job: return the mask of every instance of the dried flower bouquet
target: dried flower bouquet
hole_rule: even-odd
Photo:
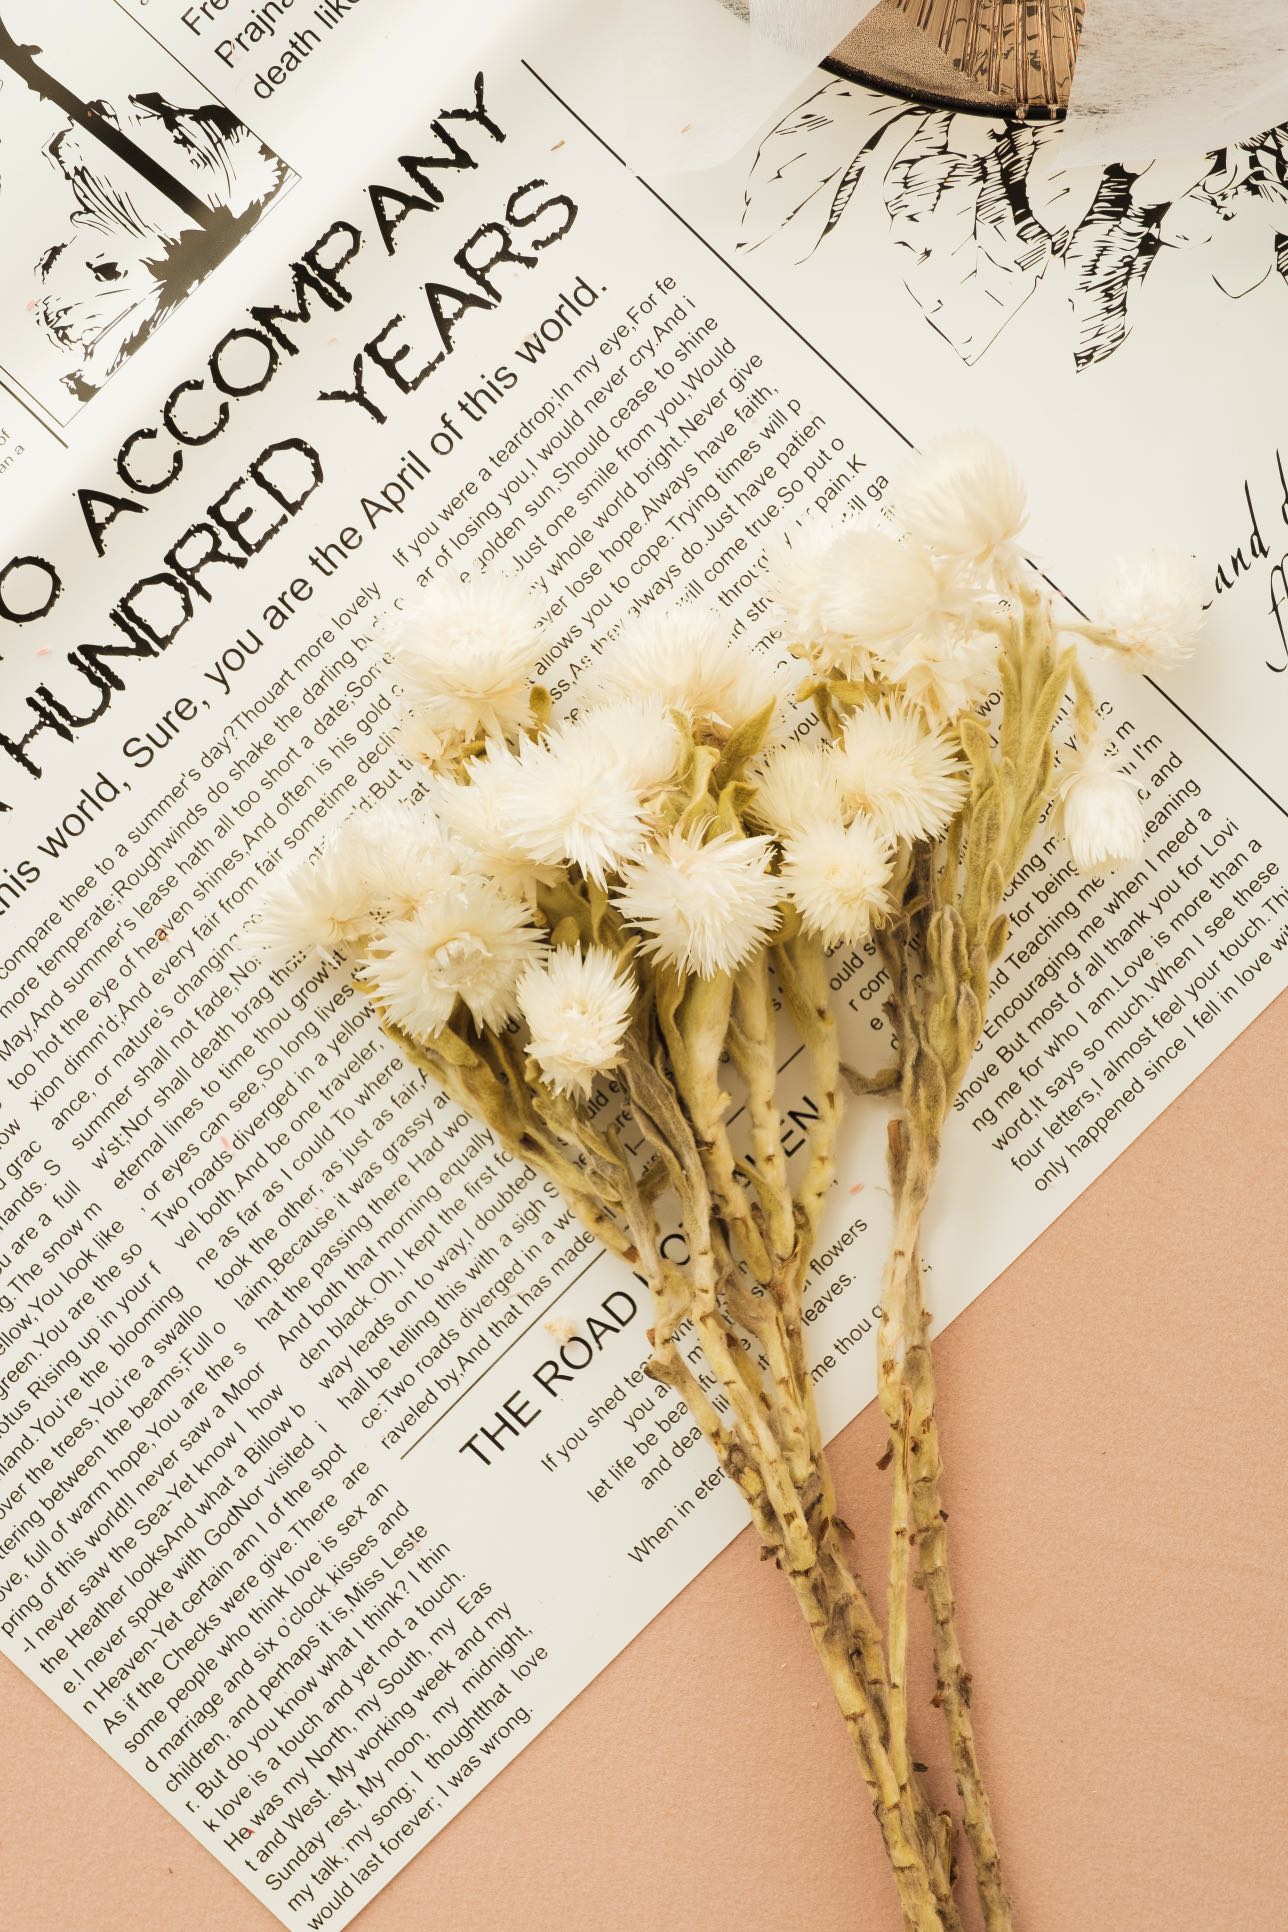
[[[1109,585],[1099,626],[1066,623],[1016,547],[1026,508],[1015,471],[987,440],[954,438],[911,463],[880,527],[801,526],[771,559],[782,632],[807,681],[688,610],[629,624],[601,651],[595,700],[559,722],[535,671],[549,645],[520,586],[500,578],[434,587],[393,650],[408,752],[429,769],[418,804],[356,812],[305,867],[276,882],[255,926],[260,949],[344,955],[398,1048],[482,1121],[510,1154],[552,1180],[582,1221],[652,1289],[651,1374],[682,1395],[796,1596],[851,1737],[889,1855],[905,1928],[943,1932],[959,1927],[954,1817],[931,1803],[912,1754],[908,1705],[909,1589],[926,1594],[937,1687],[984,1924],[997,1932],[1014,1922],[976,1744],[952,1590],[920,1235],[947,1118],[986,1020],[990,971],[1007,945],[1004,898],[1041,819],[1054,804],[1076,863],[1093,875],[1140,852],[1144,811],[1134,783],[1107,760],[1084,660],[1107,652],[1141,668],[1171,665],[1194,645],[1202,594],[1191,560],[1156,553]],[[838,1125],[847,1088],[892,1099],[888,1139],[893,1228],[877,1347],[892,1505],[884,1620],[851,1565],[815,1407],[801,1303],[835,1164]],[[873,1074],[842,1066],[829,985],[829,949],[876,946],[887,978],[888,1063]],[[815,1115],[805,1152],[789,1163],[782,1132],[780,1011],[806,1048]],[[736,1095],[744,1105],[741,1139],[729,1128]],[[680,1225],[684,1265],[662,1236]]]

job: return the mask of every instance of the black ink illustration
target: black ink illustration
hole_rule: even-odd
[[[1130,332],[1135,291],[1169,251],[1200,251],[1216,285],[1231,298],[1242,297],[1274,275],[1288,283],[1288,125],[1186,163],[1174,159],[1141,167],[1063,168],[1059,129],[915,105],[837,78],[787,114],[760,144],[747,184],[739,246],[747,252],[781,245],[801,262],[832,235],[859,194],[880,196],[908,290],[932,325],[969,364],[983,355],[1045,277],[1060,276],[1072,310],[1072,355],[1079,371],[1115,355]]]
[[[8,269],[0,305],[0,363],[14,384],[56,421],[66,421],[241,241],[292,177],[286,164],[125,16],[76,0],[61,0],[56,8],[30,0],[0,0],[0,242]]]

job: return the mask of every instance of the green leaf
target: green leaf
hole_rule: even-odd
[[[992,780],[993,772],[993,749],[991,735],[983,720],[967,712],[958,719],[956,729],[963,749],[972,767],[975,783],[981,788]]]
[[[711,775],[712,788],[718,795],[730,784],[743,778],[747,768],[763,747],[777,709],[777,702],[773,699],[759,712],[739,726],[730,735]]]

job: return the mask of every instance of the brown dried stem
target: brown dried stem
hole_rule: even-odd
[[[683,1394],[725,1468],[747,1496],[764,1548],[788,1575],[855,1747],[887,1845],[906,1925],[918,1932],[956,1932],[958,1921],[950,1900],[949,1858],[941,1823],[890,1756],[887,1681],[876,1622],[838,1550],[837,1527],[826,1502],[831,1493],[808,1392],[810,1378],[798,1376],[783,1308],[776,1295],[755,1296],[721,1269],[722,1222],[707,1182],[708,1165],[672,1086],[653,1065],[644,1040],[634,1038],[623,1067],[635,1117],[667,1167],[680,1204],[690,1257],[687,1274],[670,1271],[656,1289],[653,1373]],[[691,1320],[729,1415],[722,1422],[680,1351],[675,1333],[685,1318]],[[714,1067],[688,1068],[684,1088],[700,1100],[708,1126]],[[732,1325],[740,1316],[765,1350],[767,1385],[739,1343]],[[779,1295],[798,1293],[800,1266],[794,1252],[776,1285]]]
[[[891,1430],[893,1489],[890,1565],[891,1745],[897,1753],[906,1717],[901,1678],[907,1641],[907,1585],[911,1545],[916,1547],[917,1578],[930,1610],[938,1701],[943,1712],[987,1932],[1012,1932],[1013,1918],[970,1715],[971,1680],[962,1656],[950,1573],[934,1380],[920,1254],[921,1222],[937,1168],[944,1123],[984,1028],[991,970],[1005,943],[1004,896],[1053,792],[1052,726],[1069,684],[1070,657],[1059,653],[1047,605],[1035,592],[1017,585],[1001,653],[1003,699],[996,742],[978,717],[959,720],[961,741],[972,768],[971,792],[961,821],[939,845],[923,852],[907,890],[903,931],[882,936],[881,948],[890,981],[889,1011],[900,1047],[903,1118],[891,1124],[888,1155],[895,1221],[878,1342],[880,1398]]]
[[[903,1651],[896,1636],[893,1682],[879,1625],[845,1555],[804,1346],[802,1298],[820,1215],[833,1178],[842,1081],[821,949],[796,935],[778,948],[780,982],[809,1054],[816,1111],[802,1174],[793,1192],[783,1154],[775,1091],[778,1072],[767,967],[726,995],[678,1000],[636,1032],[623,1069],[631,1107],[679,1202],[690,1258],[685,1270],[662,1259],[655,1186],[645,1188],[615,1138],[529,1080],[520,1053],[508,1039],[447,1030],[428,1048],[389,1028],[405,1055],[487,1123],[506,1150],[552,1180],[587,1227],[648,1280],[654,1301],[651,1373],[681,1394],[723,1469],[744,1493],[764,1551],[786,1572],[858,1755],[891,1860],[906,1932],[961,1932],[952,1892],[951,1820],[931,1808],[913,1772],[907,1738]],[[725,1045],[747,1088],[753,1158],[749,1166],[735,1157],[726,1122],[730,1101],[719,1076]],[[717,1400],[681,1349],[680,1330],[693,1324]]]
[[[924,1147],[906,1148],[900,1123],[891,1133],[891,1178],[895,1204],[895,1233],[886,1279],[890,1334],[899,1337],[899,1356],[882,1355],[880,1366],[881,1399],[891,1428],[895,1467],[908,1472],[904,1492],[896,1501],[896,1545],[900,1540],[898,1518],[904,1518],[904,1539],[915,1538],[918,1576],[930,1613],[938,1701],[944,1715],[981,1906],[988,1932],[1011,1932],[1014,1912],[1005,1885],[990,1805],[981,1770],[971,1714],[971,1681],[960,1646],[949,1566],[947,1516],[942,1504],[942,1471],[933,1369],[919,1250],[919,1230],[930,1178]]]

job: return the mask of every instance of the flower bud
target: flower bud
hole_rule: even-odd
[[[1065,780],[1061,793],[1062,827],[1075,864],[1080,872],[1095,876],[1140,858],[1144,844],[1144,811],[1131,778],[1109,766],[1097,750],[1078,755],[1073,771]]]

